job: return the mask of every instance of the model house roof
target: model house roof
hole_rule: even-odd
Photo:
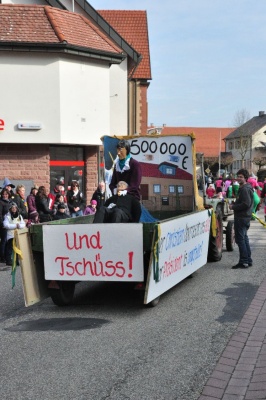
[[[265,127],[266,130],[266,113],[265,115],[262,111],[259,115],[252,118],[236,129],[231,132],[225,139],[228,140],[240,137],[241,136],[252,135],[254,134],[264,127]]]
[[[223,139],[228,136],[229,132],[230,134],[234,128],[209,128],[187,127],[166,127],[168,126],[162,128],[161,135],[189,134],[194,133],[196,139],[195,141],[196,153],[204,153],[204,157],[218,157],[220,150],[221,152],[225,151],[225,143]]]
[[[10,45],[15,46],[20,46],[24,45],[36,47],[50,46],[63,47],[67,49],[78,50],[84,53],[93,53],[95,57],[100,58],[101,53],[120,60],[125,56],[120,48],[104,33],[92,22],[78,14],[48,6],[2,4],[0,7],[0,47],[6,46],[10,50]]]
[[[133,47],[141,54],[142,58],[140,62],[134,72],[131,78],[142,79],[151,79],[151,73],[150,56],[149,45],[148,28],[147,15],[146,11],[139,10],[135,11],[131,10],[98,10],[99,14]]]
[[[189,173],[177,167],[177,166],[170,163],[165,162],[160,164],[159,166],[158,164],[144,163],[140,162],[143,177],[145,177],[166,178],[166,176],[170,179],[193,180],[192,179],[192,175]],[[174,167],[175,173],[174,175],[167,175],[161,172],[159,168],[164,165]]]

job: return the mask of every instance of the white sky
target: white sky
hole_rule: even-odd
[[[257,116],[259,111],[266,110],[265,90],[266,86],[266,0],[106,0],[88,0],[95,9],[147,10],[148,22],[152,78],[148,91],[149,113],[148,122],[160,126],[164,123],[168,126],[211,127],[232,127],[236,112],[243,109],[250,113],[250,117]]]

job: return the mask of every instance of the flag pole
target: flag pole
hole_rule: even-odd
[[[220,129],[219,142],[219,164],[218,177],[220,177],[221,160],[221,131]]]

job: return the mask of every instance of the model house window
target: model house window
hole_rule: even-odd
[[[166,175],[175,175],[176,171],[176,167],[175,166],[171,166],[163,164],[159,166],[159,168],[160,172]]]
[[[161,185],[159,184],[154,184],[153,187],[153,191],[155,194],[160,193],[161,193]]]
[[[169,193],[175,193],[175,186],[173,185],[169,185]]]
[[[182,185],[177,185],[177,193],[182,194],[184,193],[184,186]]]
[[[169,167],[167,168],[166,169],[166,174],[170,175],[174,175],[175,173],[175,172],[174,168]]]

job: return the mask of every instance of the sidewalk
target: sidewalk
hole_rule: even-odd
[[[251,400],[262,399],[266,400],[266,278],[264,278],[254,298],[221,356],[217,364],[210,377],[206,383],[198,400]]]

